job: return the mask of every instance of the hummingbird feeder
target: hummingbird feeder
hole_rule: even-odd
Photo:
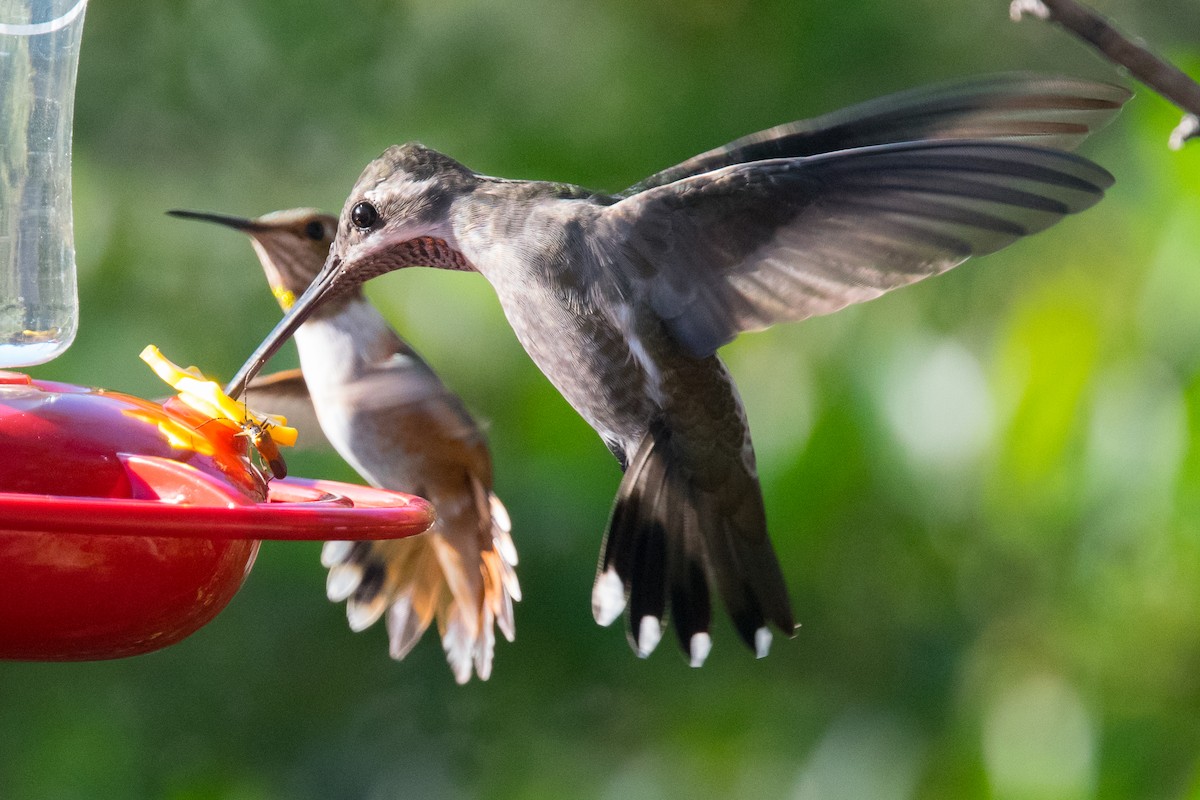
[[[176,379],[182,394],[161,404],[115,392],[33,379],[11,369],[44,363],[66,350],[75,335],[77,312],[70,184],[70,144],[76,68],[86,0],[21,0],[0,3],[0,282],[0,659],[57,661],[114,658],[145,653],[179,641],[213,619],[241,587],[263,539],[336,540],[397,538],[423,532],[434,520],[428,502],[409,495],[334,482],[293,478],[269,480],[252,460],[251,446],[262,452],[279,420],[229,418],[229,399],[219,393],[206,405]],[[185,383],[199,376],[179,371],[158,356],[155,371],[171,368]]]

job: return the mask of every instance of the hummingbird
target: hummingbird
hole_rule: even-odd
[[[367,481],[377,487],[417,494],[431,501],[439,515],[432,528],[420,536],[388,541],[325,543],[321,561],[328,569],[327,594],[334,603],[346,599],[349,625],[356,631],[367,628],[385,614],[392,657],[402,660],[436,617],[447,659],[458,683],[468,682],[473,671],[485,681],[491,673],[496,626],[510,642],[515,637],[513,603],[521,598],[510,521],[504,506],[494,493],[491,457],[483,432],[458,396],[450,391],[421,356],[389,326],[360,290],[343,294],[311,315],[295,334],[301,367],[253,381],[246,392],[256,403],[284,413],[307,434],[319,425],[329,443]],[[325,265],[338,219],[309,208],[272,212],[253,219],[189,211],[170,211],[174,216],[218,223],[248,234],[275,296],[285,312]]]
[[[739,636],[759,658],[767,654],[775,630],[792,637],[796,626],[783,574],[770,540],[746,415],[732,377],[716,351],[741,333],[837,311],[998,250],[1097,203],[1114,178],[1095,163],[1067,151],[1112,117],[1130,95],[1124,88],[1072,78],[1006,74],[910,91],[752,134],[652,175],[622,192],[604,193],[565,183],[491,178],[418,143],[390,147],[363,170],[345,203],[328,259],[317,277],[228,385],[235,397],[298,325],[379,274],[415,266],[478,272],[490,283],[517,338],[547,378],[605,442],[624,472],[604,537],[591,599],[594,619],[606,626],[625,613],[628,643],[641,658],[650,655],[671,623],[689,664],[699,667],[710,653],[713,594],[719,595]]]

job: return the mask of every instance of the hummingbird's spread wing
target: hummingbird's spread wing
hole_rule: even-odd
[[[831,312],[951,268],[971,256],[990,253],[1096,203],[1113,181],[1111,174],[1082,157],[1057,151],[998,142],[940,141],[868,147],[804,158],[770,160],[728,167],[646,191],[604,209],[599,220],[602,236],[620,244],[610,257],[623,282],[662,318],[674,336],[696,357],[708,355],[740,333]]]
[[[751,134],[650,176],[622,194],[626,196],[734,164],[777,158],[792,158],[868,146],[925,140],[957,139],[998,140],[1071,150],[1088,135],[1107,124],[1132,94],[1123,87],[1071,78],[1020,73],[1009,73],[914,89],[861,103],[813,119],[789,123]]]
[[[332,448],[319,424],[306,383],[299,368],[256,377],[248,386],[245,395],[247,404],[265,409],[274,414],[280,414],[287,418],[288,424],[298,430],[297,447],[301,449]]]

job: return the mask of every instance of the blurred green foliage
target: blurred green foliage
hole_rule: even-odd
[[[632,656],[619,630],[595,627],[588,602],[594,560],[619,473],[606,450],[532,366],[511,335],[484,280],[417,270],[374,281],[371,295],[490,425],[499,494],[510,506],[522,559],[517,643],[500,645],[491,681],[456,687],[432,635],[403,664],[389,660],[381,628],[354,635],[324,593],[316,546],[267,544],[243,591],[216,621],[179,646],[125,662],[0,665],[0,797],[225,799],[449,797],[580,798],[1200,798],[1200,142],[1173,154],[1165,141],[1179,114],[1142,88],[1121,117],[1083,148],[1119,179],[1103,204],[1007,251],[836,316],[745,337],[724,350],[750,411],[773,533],[803,627],[757,663],[722,621],[708,665],[692,672],[668,641],[645,663]],[[486,3],[476,0],[250,2],[246,0],[97,0],[88,11],[76,110],[75,203],[82,318],[76,345],[33,375],[157,396],[164,391],[136,355],[150,341],[174,359],[228,377],[279,315],[248,246],[238,235],[163,217],[174,206],[250,214],[306,204],[337,210],[362,166],[390,143],[419,139],[485,173],[621,188],[654,170],[751,131],[927,81],[1024,68],[1119,80],[1114,70],[1061,31],[1037,22],[1009,23],[1006,2],[723,0]],[[1179,0],[1096,3],[1194,73],[1200,73],[1200,8]],[[295,454],[294,473],[354,479],[334,455]]]

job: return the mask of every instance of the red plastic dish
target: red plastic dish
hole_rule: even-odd
[[[292,479],[268,482],[248,458],[247,439],[231,424],[204,418],[179,402],[160,405],[118,393],[31,380],[23,374],[0,372],[0,659],[77,660],[120,657],[147,652],[178,641],[210,621],[232,599],[250,569],[261,539],[364,539],[397,538],[422,532],[434,521],[428,502],[408,495],[327,481]]]

